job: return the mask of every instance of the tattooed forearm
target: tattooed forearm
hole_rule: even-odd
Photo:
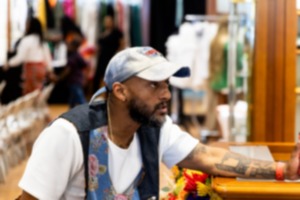
[[[270,178],[274,178],[275,176],[275,169],[273,167],[273,162],[265,161],[253,161],[253,167],[251,167],[250,176],[251,177],[257,177]]]
[[[202,145],[200,145],[198,144],[191,153],[187,156],[186,160],[192,160],[196,155],[197,157],[199,153],[207,153],[207,151],[206,146]]]
[[[245,175],[247,170],[249,167],[251,162],[250,159],[246,159],[243,157],[237,154],[229,153],[227,153],[223,158],[220,164],[216,164],[216,168],[222,170],[230,172],[233,172],[238,174]]]
[[[215,164],[216,168],[223,171],[232,172],[238,174],[242,176],[245,176],[253,178],[263,177],[264,178],[274,178],[275,174],[275,171],[273,166],[273,162],[263,161],[259,161],[248,158],[237,154],[232,153],[228,152],[230,153],[226,153],[221,162],[217,164]]]

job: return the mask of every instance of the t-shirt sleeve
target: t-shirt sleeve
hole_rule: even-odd
[[[69,182],[72,178],[79,170],[83,164],[83,156],[81,144],[75,127],[67,121],[63,119],[58,119],[50,126],[42,132],[36,141],[33,147],[32,153],[28,161],[24,174],[19,183],[19,185],[23,190],[37,198],[42,200],[59,199],[63,194]]]
[[[28,50],[28,49],[30,46],[30,42],[32,42],[32,38],[28,37],[24,37],[20,42],[17,48],[17,52],[15,56],[9,59],[8,64],[11,66],[9,67],[14,67],[19,65],[23,63],[25,60]]]
[[[161,130],[159,149],[160,153],[160,158],[165,165],[170,168],[174,165],[175,165],[184,159],[196,146],[199,142],[199,140],[198,140],[193,137],[188,133],[180,129],[180,127],[172,122],[172,120],[168,117],[166,117],[166,121],[162,127]]]

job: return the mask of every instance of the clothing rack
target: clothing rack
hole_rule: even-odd
[[[228,31],[229,41],[228,46],[229,44],[228,60],[227,58],[228,66],[228,70],[227,74],[228,80],[228,86],[229,90],[228,94],[229,114],[229,120],[228,124],[229,130],[229,141],[234,141],[235,134],[237,134],[235,129],[234,114],[234,108],[236,100],[236,62],[237,36],[238,26],[241,20],[241,16],[237,15],[237,11],[236,4],[232,3],[231,2],[229,15],[226,16],[222,15],[192,15],[190,14],[185,16],[185,20],[190,22],[201,21],[214,21],[218,22],[219,21],[228,20]]]
[[[239,22],[241,20],[240,16],[231,16],[225,15],[227,16],[223,15],[197,15],[189,14],[185,16],[185,20],[193,22],[194,21],[217,21],[228,20],[230,22]]]

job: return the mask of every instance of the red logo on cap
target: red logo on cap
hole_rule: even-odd
[[[147,56],[153,57],[156,56],[161,56],[160,52],[159,52],[156,50],[152,48],[144,48],[141,52],[140,50],[141,53]]]
[[[159,54],[158,51],[154,50],[156,49],[151,49],[152,50],[148,50],[146,53],[145,51],[145,55],[151,56],[155,54]]]

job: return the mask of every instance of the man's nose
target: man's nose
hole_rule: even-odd
[[[170,100],[171,96],[171,93],[168,86],[167,86],[163,88],[160,95],[160,99],[167,101]]]

